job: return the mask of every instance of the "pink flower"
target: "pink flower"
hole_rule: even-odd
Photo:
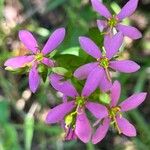
[[[106,91],[109,90],[112,84],[111,83],[111,77],[109,73],[109,68],[110,68],[117,71],[127,73],[131,73],[136,71],[139,70],[140,66],[136,63],[130,60],[112,60],[112,59],[117,53],[122,43],[123,39],[122,33],[120,32],[119,32],[110,39],[111,38],[105,38],[104,45],[105,51],[107,51],[103,54],[102,55],[101,51],[97,45],[90,39],[86,37],[80,37],[79,40],[81,47],[84,51],[96,59],[96,61],[91,63],[86,64],[80,67],[74,72],[74,76],[80,80],[88,78],[87,79],[87,83],[91,85],[95,89],[98,85],[102,91]]]
[[[92,142],[95,144],[101,141],[105,136],[109,128],[109,124],[112,123],[113,123],[114,127],[118,130],[119,134],[123,134],[130,137],[136,136],[136,130],[132,124],[126,119],[122,116],[122,113],[133,109],[137,107],[144,101],[146,97],[146,93],[138,93],[134,94],[118,105],[117,104],[120,97],[121,90],[121,86],[119,82],[117,81],[115,81],[111,89],[110,93],[111,101],[110,106],[107,107],[108,111],[108,115],[106,115],[102,123],[97,129],[95,133],[92,138]]]
[[[50,124],[54,123],[61,122],[65,119],[65,123],[66,139],[74,139],[77,137],[76,136],[85,143],[86,143],[91,139],[92,129],[89,121],[85,113],[85,108],[86,108],[97,118],[101,119],[105,116],[108,115],[106,107],[100,104],[94,102],[90,102],[88,98],[93,91],[93,89],[91,89],[91,85],[85,84],[80,96],[72,84],[68,81],[60,81],[64,78],[56,74],[54,74],[50,76],[50,80],[53,87],[57,90],[63,93],[65,96],[70,97],[71,97],[70,100],[72,101],[65,102],[61,104],[50,110],[48,114],[47,113],[46,123]]]
[[[105,30],[106,32],[106,34],[112,34],[112,29],[115,28],[117,29],[115,30],[122,32],[124,36],[127,36],[131,38],[132,39],[137,39],[142,37],[141,33],[134,27],[130,26],[128,26],[121,24],[122,20],[129,16],[133,14],[133,13],[136,9],[138,4],[138,0],[129,0],[127,3],[117,15],[112,15],[106,7],[98,0],[91,0],[93,8],[96,12],[97,12],[102,16],[106,18],[106,20],[97,20],[97,24],[100,30],[101,31]]]
[[[31,54],[26,56],[20,56],[8,59],[5,63],[4,65],[10,68],[15,69],[26,67],[29,67],[29,86],[32,92],[35,93],[40,83],[40,77],[38,71],[38,66],[39,64],[43,64],[49,67],[53,67],[54,65],[54,64],[53,60],[49,59],[46,55],[50,53],[60,45],[63,40],[65,36],[65,30],[64,28],[60,28],[58,29],[52,33],[47,42],[42,50],[40,50],[36,40],[30,32],[26,30],[23,30],[19,31],[19,37],[22,42],[26,47],[27,49],[31,51]]]

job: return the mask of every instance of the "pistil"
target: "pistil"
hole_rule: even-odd
[[[112,122],[120,135],[122,133],[119,127],[117,122],[116,117],[119,113],[120,117],[122,116],[120,111],[121,111],[120,107],[119,106],[115,106],[117,107],[108,108],[109,113],[109,117],[112,121]]]

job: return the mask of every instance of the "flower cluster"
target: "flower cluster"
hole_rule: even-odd
[[[46,118],[46,124],[60,123],[65,132],[65,140],[73,140],[78,138],[85,143],[89,142],[91,140],[93,144],[100,142],[105,136],[109,128],[110,123],[119,133],[131,137],[136,135],[136,130],[132,124],[128,120],[123,117],[123,113],[139,106],[146,98],[146,93],[136,93],[131,96],[119,104],[118,103],[121,91],[121,86],[118,80],[113,82],[111,74],[111,70],[127,73],[132,73],[137,71],[141,68],[137,63],[131,60],[117,60],[116,57],[123,42],[124,36],[127,36],[133,39],[137,39],[141,37],[141,33],[134,27],[122,25],[121,23],[124,18],[130,16],[135,10],[138,4],[138,0],[130,0],[117,15],[112,15],[104,5],[98,0],[91,0],[92,5],[94,10],[102,16],[106,18],[106,20],[98,20],[97,23],[99,29],[104,35],[104,43],[102,48],[99,48],[90,38],[83,36],[79,37],[79,42],[82,49],[88,54],[92,56],[95,60],[94,62],[90,62],[81,66],[74,71],[72,78],[77,81],[82,80],[86,80],[84,85],[81,91],[75,88],[70,79],[66,80],[66,77],[61,74],[51,73],[49,77],[50,83],[55,89],[63,94],[63,102],[49,111]],[[40,83],[39,69],[40,65],[52,68],[56,66],[55,61],[49,58],[49,54],[58,47],[65,37],[65,28],[61,28],[54,31],[41,51],[37,43],[37,42],[33,36],[29,31],[23,30],[19,32],[19,37],[22,42],[31,53],[25,56],[20,56],[9,59],[4,63],[8,70],[14,70],[20,68],[27,68],[27,72],[29,72],[29,86],[32,92],[35,93]],[[92,95],[95,91],[99,91],[99,97],[106,98],[108,103],[104,103],[97,98],[97,100],[93,99]],[[91,120],[90,122],[87,116],[88,111],[90,112]]]

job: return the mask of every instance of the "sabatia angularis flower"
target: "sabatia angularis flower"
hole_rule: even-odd
[[[122,20],[129,16],[133,14],[133,13],[136,9],[138,4],[138,0],[129,0],[127,3],[117,15],[112,15],[106,7],[98,0],[91,0],[92,4],[94,10],[100,14],[102,16],[106,18],[106,20],[97,20],[97,24],[100,30],[101,31],[105,30],[104,33],[112,35],[112,29],[115,28],[117,29],[115,30],[122,32],[124,36],[127,36],[131,38],[132,39],[138,39],[142,37],[142,35],[135,27],[129,26],[128,26],[121,24]]]
[[[39,64],[43,64],[49,67],[53,67],[54,65],[54,64],[53,60],[50,59],[45,56],[50,53],[58,47],[64,39],[65,35],[65,30],[64,28],[60,28],[56,30],[55,30],[49,38],[42,50],[40,50],[36,40],[30,32],[26,30],[23,30],[19,31],[19,38],[25,46],[27,49],[31,51],[31,54],[26,56],[20,56],[8,59],[5,63],[4,65],[10,68],[15,69],[26,67],[29,67],[29,86],[32,92],[35,93],[40,83],[40,77],[38,71],[38,66]]]
[[[125,112],[133,109],[137,107],[144,101],[146,97],[146,93],[142,92],[143,93],[136,93],[131,96],[122,102],[118,105],[117,104],[120,97],[121,90],[121,86],[119,82],[117,81],[115,81],[110,91],[110,97],[111,99],[110,106],[107,107],[108,111],[108,114],[104,119],[102,123],[97,129],[95,133],[92,138],[92,142],[95,144],[101,141],[105,136],[108,130],[110,123],[112,123],[117,130],[118,130],[119,134],[123,134],[130,137],[136,136],[136,130],[132,124],[126,119],[122,116],[122,112]]]
[[[107,40],[105,39],[104,43],[104,47],[106,52],[103,56],[101,52],[101,51],[97,45],[90,39],[86,37],[80,37],[79,40],[81,46],[84,51],[96,59],[96,62],[89,63],[84,65],[80,67],[74,72],[74,76],[81,80],[87,78],[87,82],[94,88],[96,88],[98,85],[102,91],[106,91],[110,89],[111,85],[111,78],[109,72],[109,68],[111,68],[114,70],[121,72],[127,73],[131,73],[137,71],[140,67],[139,65],[134,62],[130,60],[111,60],[117,53],[122,43],[123,39],[122,33],[120,32],[119,32],[111,38],[107,38]]]
[[[85,84],[85,85],[81,93],[81,95],[79,95],[73,85],[68,81],[61,81],[62,79],[62,77],[56,74],[54,74],[50,76],[50,80],[53,87],[57,90],[63,93],[65,96],[70,97],[71,97],[71,101],[65,102],[57,106],[49,111],[46,118],[46,123],[50,124],[59,122],[65,120],[66,138],[67,139],[74,139],[76,136],[85,143],[86,143],[91,139],[92,129],[89,121],[85,113],[85,108],[86,108],[97,118],[101,119],[105,116],[108,115],[107,108],[104,106],[100,104],[93,102],[90,101],[89,98],[88,98],[93,91],[93,90],[89,84]]]

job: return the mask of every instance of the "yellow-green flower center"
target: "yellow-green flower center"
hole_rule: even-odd
[[[84,106],[85,102],[85,98],[83,96],[80,96],[76,97],[76,102],[75,102],[78,107],[80,107]]]
[[[114,126],[118,131],[119,134],[121,134],[121,131],[118,125],[116,118],[117,115],[119,115],[119,117],[122,117],[121,110],[122,109],[118,106],[110,108],[108,108],[109,116],[109,117],[111,120],[112,124],[114,124]]]
[[[109,109],[109,116],[112,120],[118,113],[119,115],[121,110],[119,106],[115,106],[117,107],[113,107]]]
[[[44,57],[42,53],[38,53],[35,55],[35,59],[38,61],[42,61]]]
[[[112,28],[116,26],[118,22],[118,20],[114,17],[113,17],[109,19],[107,23],[108,23],[108,26]]]
[[[100,59],[99,62],[100,66],[104,68],[108,68],[109,66],[109,61],[107,57],[104,57]]]

